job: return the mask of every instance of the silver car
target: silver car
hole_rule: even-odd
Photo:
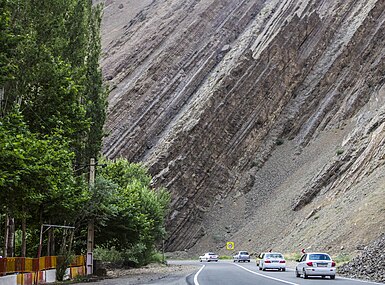
[[[336,271],[336,264],[328,254],[324,253],[306,253],[300,259],[296,261],[300,263],[298,263],[295,270],[296,274],[296,277],[300,277],[302,275],[306,280],[310,276],[322,276],[322,278],[326,278],[324,277],[329,275],[330,279],[335,279]]]
[[[233,257],[233,261],[236,262],[236,261],[241,262],[241,261],[244,262],[250,262],[250,256],[248,252],[246,251],[240,251],[235,255]]]
[[[259,270],[274,269],[283,270],[281,271],[286,271],[286,262],[284,257],[281,253],[275,252],[269,252],[267,253],[263,253],[260,257],[260,259],[257,264],[259,268]]]

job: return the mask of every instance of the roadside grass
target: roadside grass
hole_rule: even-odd
[[[349,262],[353,259],[352,258],[349,254],[344,253],[334,256],[332,256],[333,261],[335,261],[337,267]],[[302,254],[300,253],[288,253],[284,254],[284,256],[287,261],[290,261],[297,262],[297,260],[301,258]]]
[[[289,261],[293,261],[296,262],[297,260],[301,258],[302,254],[297,252],[295,253],[288,253],[284,254],[285,259]]]
[[[232,256],[224,255],[220,255],[219,258],[221,260],[231,260],[234,258]]]
[[[345,253],[343,253],[333,257],[334,262],[335,261],[337,266],[340,266],[351,261],[352,259],[353,258],[349,255]]]

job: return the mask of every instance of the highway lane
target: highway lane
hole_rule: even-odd
[[[330,280],[329,278],[313,277],[306,279],[295,277],[294,269],[289,269],[285,272],[275,271],[276,270],[266,271],[260,271],[254,262],[248,263],[234,263],[231,261],[225,261],[221,260],[218,262],[204,262],[200,263],[196,261],[172,261],[175,262],[185,264],[194,264],[201,265],[196,272],[190,275],[186,279],[188,285],[228,285],[232,284],[249,285],[283,285],[287,284],[292,285],[327,285],[331,284],[346,285],[368,285],[379,284],[381,283],[370,282],[358,280],[354,280],[341,277],[337,275],[336,280]]]

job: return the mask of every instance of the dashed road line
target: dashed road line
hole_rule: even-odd
[[[256,272],[248,269],[240,265],[236,264],[233,264],[249,272],[262,277],[273,280],[287,284],[294,285],[298,285],[300,284],[290,282],[285,280],[280,279],[273,277],[272,277],[262,274]]]

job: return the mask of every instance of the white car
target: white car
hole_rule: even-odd
[[[310,276],[322,276],[323,279],[326,275],[330,277],[330,279],[335,279],[336,271],[336,264],[328,254],[324,253],[306,253],[296,262],[299,262],[296,267],[295,271],[296,273],[296,277],[300,277],[302,275],[305,280]]]
[[[248,252],[246,251],[240,251],[235,255],[233,257],[233,261],[236,262],[236,261],[241,262],[241,261],[244,262],[250,262],[250,256]]]
[[[208,252],[203,255],[199,257],[200,262],[205,261],[209,262],[212,261],[218,262],[218,255],[215,255],[217,254],[210,252]]]
[[[257,264],[259,268],[259,270],[274,269],[283,270],[281,271],[286,271],[286,262],[284,257],[281,253],[275,252],[266,252],[268,253],[263,253],[260,257],[260,259]]]

